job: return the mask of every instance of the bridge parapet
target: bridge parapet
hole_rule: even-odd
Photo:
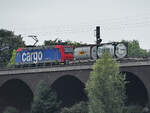
[[[57,72],[64,71],[79,70],[83,70],[92,69],[92,65],[81,65],[79,66],[80,65],[76,66],[71,65],[73,66],[67,65],[69,66],[59,67],[52,67],[38,68],[34,68],[28,69],[30,68],[26,69],[20,69],[10,70],[6,70],[0,71],[0,75],[10,75],[19,74],[30,73],[34,73],[49,72]]]
[[[60,65],[59,67],[59,65],[52,67],[42,67],[26,68],[20,68],[10,69],[4,70],[0,70],[0,74],[1,76],[4,75],[11,75],[18,74],[33,73],[49,72],[69,71],[74,70],[90,70],[88,69],[92,70],[92,65],[93,67],[94,61],[93,63],[89,62],[91,63],[84,63],[86,62],[82,63],[80,65],[80,63],[65,65]],[[150,60],[141,59],[135,60],[137,59],[125,59],[127,60],[123,59],[125,60],[121,59],[123,60],[118,60],[119,66],[122,67],[130,67],[145,66],[150,66]]]

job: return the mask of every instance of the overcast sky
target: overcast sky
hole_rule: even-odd
[[[52,39],[59,38],[63,40],[80,41],[86,43],[95,43],[94,30],[97,25],[101,26],[101,37],[103,40],[103,42],[116,41],[121,41],[122,39],[127,40],[131,40],[135,39],[139,41],[142,48],[146,49],[150,49],[150,0],[0,0],[0,28],[11,30],[15,32],[15,34],[22,34],[23,38],[26,42],[26,44],[33,44],[34,40],[26,36],[33,34],[38,36],[39,42],[38,44],[42,44],[44,40],[48,40]]]

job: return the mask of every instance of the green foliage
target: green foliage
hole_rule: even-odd
[[[22,39],[21,35],[15,35],[14,32],[2,29],[0,29],[0,67],[3,65],[7,65],[12,55],[11,54],[13,50],[18,48],[19,47],[24,47],[25,45],[24,41]]]
[[[4,111],[3,113],[19,113],[16,108],[12,107],[7,107]]]
[[[123,113],[143,113],[143,107],[138,105],[132,105],[124,107]]]
[[[79,103],[74,105],[70,108],[66,108],[66,107],[62,109],[61,113],[88,113],[88,106],[86,102],[81,102]]]
[[[148,52],[145,50],[141,48],[140,47],[139,42],[136,40],[131,41],[127,41],[123,40],[122,42],[124,42],[128,43],[128,56],[131,57],[147,57],[148,56]]]
[[[46,41],[45,39],[44,44],[44,46],[57,45],[55,44],[62,43],[62,40],[58,39],[54,39],[56,40],[50,40]]]
[[[116,61],[113,59],[111,57],[108,53],[104,53],[101,58],[96,61],[96,64],[94,64],[93,70],[90,75],[90,77],[86,85],[86,90],[88,94],[89,102],[89,113],[122,113],[123,111],[125,96],[125,76],[120,74],[119,69],[119,67]]]
[[[64,45],[62,44],[66,45],[79,46],[84,44],[81,42],[77,42],[73,41],[75,42],[69,40],[65,41],[63,41],[60,39],[54,39],[56,40],[52,40],[44,41],[44,45],[47,46],[60,44]],[[86,45],[85,43],[84,45]]]
[[[12,52],[12,56],[8,64],[8,67],[11,67],[15,65],[15,61],[16,55],[17,54],[16,50],[13,50]]]
[[[60,102],[58,102],[56,93],[47,86],[44,82],[45,81],[40,81],[40,82],[37,87],[33,102],[31,110],[31,113],[57,113],[60,105]]]

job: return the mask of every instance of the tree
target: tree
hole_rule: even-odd
[[[12,107],[7,107],[4,111],[3,113],[19,113],[16,108]]]
[[[117,60],[112,59],[110,55],[108,53],[104,53],[101,58],[97,60],[93,67],[93,71],[91,72],[90,77],[86,85],[86,90],[88,94],[89,102],[89,113],[121,113],[123,112],[125,96],[125,77],[119,73],[119,67],[116,61]]]
[[[14,32],[2,29],[0,29],[0,66],[4,65],[8,65],[7,64],[9,61],[12,55],[11,54],[13,50],[18,48],[19,47],[24,47],[25,45],[24,41],[22,39],[21,35],[15,35]]]
[[[58,101],[56,93],[46,85],[44,81],[40,81],[40,82],[37,87],[33,102],[31,110],[31,113],[57,113],[59,108],[60,102]]]
[[[131,57],[147,57],[148,56],[148,52],[144,49],[140,48],[139,42],[137,40],[129,41],[124,40],[121,42],[125,42],[128,43],[128,56]]]
[[[88,107],[87,103],[82,101],[82,102],[79,103],[74,105],[70,108],[66,108],[66,107],[61,110],[61,113],[88,113]]]
[[[44,46],[57,45],[55,44],[62,43],[62,40],[61,40],[57,38],[54,40],[45,40],[44,42]]]
[[[68,45],[77,46],[84,45],[88,45],[86,43],[84,44],[81,42],[77,42],[73,41],[75,42],[69,40],[65,41],[63,41],[60,39],[57,39],[53,40],[48,40],[46,41],[45,39],[44,44],[44,46],[57,45],[57,44]]]

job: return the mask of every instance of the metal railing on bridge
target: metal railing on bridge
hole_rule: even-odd
[[[61,63],[41,63],[35,64],[19,65],[15,65],[9,66],[5,64],[1,64],[0,66],[0,70],[12,70],[19,69],[23,69],[27,68],[26,69],[30,68],[34,69],[35,68],[39,68],[54,67],[61,67],[77,65],[92,65],[97,61],[95,60],[74,60],[76,61],[71,61],[67,64]],[[146,62],[150,61],[150,58],[125,58],[121,59],[115,59],[113,60],[117,60],[118,63],[122,63],[123,65],[123,63],[136,62]]]

